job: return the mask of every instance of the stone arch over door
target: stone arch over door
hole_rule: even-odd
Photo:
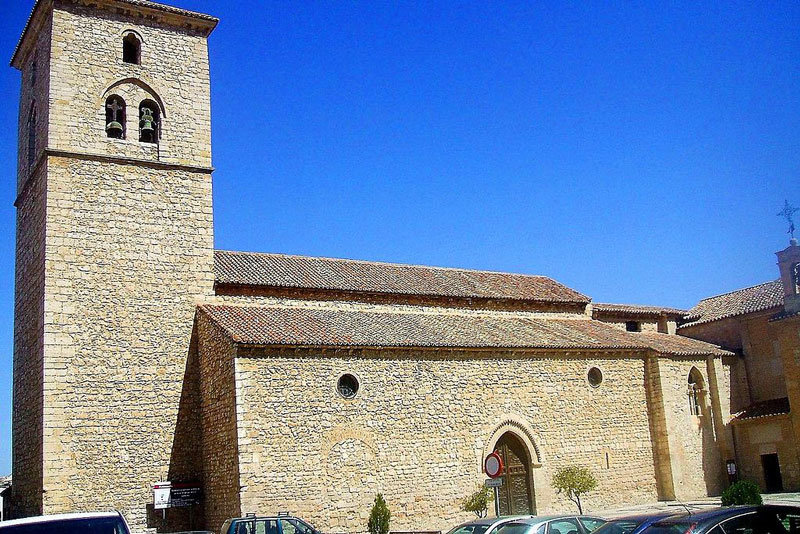
[[[503,476],[503,486],[497,490],[497,501],[500,515],[536,514],[535,474],[541,466],[541,459],[540,452],[532,433],[524,422],[514,418],[505,420],[496,427],[487,445],[484,456],[493,451],[497,451],[503,459],[504,467]]]

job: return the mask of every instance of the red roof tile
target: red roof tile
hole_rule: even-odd
[[[688,311],[674,308],[653,306],[624,304],[602,303],[592,303],[592,311],[601,314],[609,314],[636,315],[652,317],[657,317],[663,314],[670,316],[683,317]]]
[[[653,347],[664,354],[676,350],[681,354],[728,354],[712,345],[687,338],[665,334],[630,334],[613,326],[586,318],[546,318],[499,314],[470,314],[370,311],[278,306],[251,306],[205,305],[200,308],[237,343],[259,345],[376,347],[506,348],[557,349],[633,349],[646,350]]]
[[[722,319],[771,309],[783,306],[783,288],[780,279],[751,287],[707,298],[702,300],[688,312],[686,318],[689,322],[681,327],[690,326]]]
[[[754,403],[749,406],[735,415],[734,420],[739,421],[767,417],[778,415],[788,414],[790,410],[789,398],[785,397],[783,398],[773,399]]]
[[[222,251],[215,251],[215,276],[217,284],[276,287],[438,297],[521,300],[548,303],[589,303],[589,298],[545,276],[540,276],[387,263],[275,254]]]

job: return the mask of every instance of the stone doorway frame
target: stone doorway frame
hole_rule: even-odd
[[[482,460],[489,454],[494,451],[502,436],[507,433],[513,434],[524,446],[530,459],[528,483],[531,491],[532,514],[536,514],[538,509],[537,500],[537,487],[545,487],[546,482],[543,478],[542,461],[542,455],[537,443],[539,442],[529,424],[522,417],[506,415],[500,418],[501,422],[494,427],[485,446],[480,460],[482,470]]]

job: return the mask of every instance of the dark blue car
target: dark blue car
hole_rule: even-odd
[[[740,506],[714,509],[693,514],[687,514],[681,517],[672,517],[657,521],[645,529],[641,534],[800,534],[800,507],[775,505],[764,505],[762,506]]]

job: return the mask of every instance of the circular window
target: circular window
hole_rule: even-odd
[[[596,367],[592,367],[587,374],[587,380],[592,387],[598,387],[602,383],[603,379],[603,375],[600,369]]]
[[[345,398],[348,399],[354,398],[359,389],[359,383],[357,378],[351,374],[343,374],[338,380],[337,385],[337,389],[340,395]]]

